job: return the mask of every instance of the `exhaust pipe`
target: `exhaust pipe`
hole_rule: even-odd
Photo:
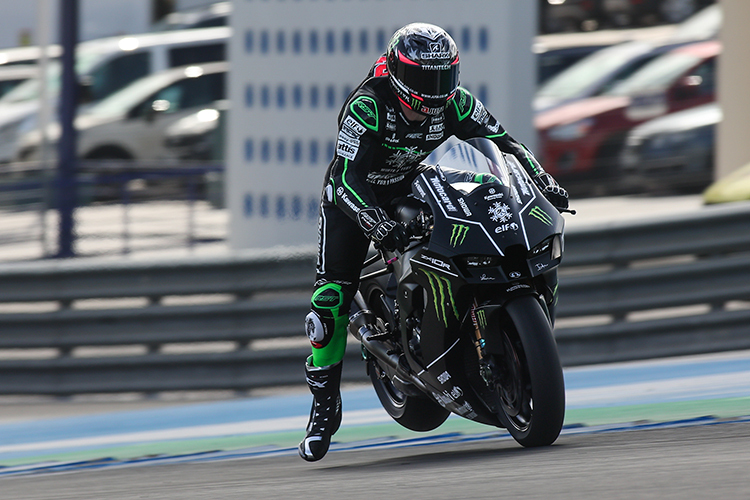
[[[355,302],[359,309],[351,315],[348,329],[350,334],[360,341],[367,351],[390,369],[396,373],[391,380],[399,389],[408,394],[414,394],[414,388],[409,388],[408,383],[423,393],[430,394],[430,389],[404,366],[400,356],[394,352],[393,348],[385,341],[378,339],[379,334],[373,329],[376,319],[375,314],[361,306],[357,298],[362,298],[358,292]],[[361,305],[365,305],[363,300]]]

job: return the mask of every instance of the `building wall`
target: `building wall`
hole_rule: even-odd
[[[230,98],[233,105],[229,118],[227,200],[230,211],[230,244],[235,249],[316,243],[318,206],[324,173],[334,153],[338,112],[350,90],[360,83],[396,29],[411,22],[422,21],[444,26],[454,37],[461,53],[461,82],[487,105],[514,137],[534,148],[535,135],[530,114],[536,72],[531,47],[535,29],[535,2],[519,2],[515,0],[475,0],[469,3],[452,0],[249,0],[234,3],[232,26]]]
[[[79,0],[79,40],[83,41],[102,37],[145,32],[151,24],[151,0]],[[44,9],[50,24],[49,43],[59,43],[59,0],[33,0],[26,2],[19,2],[15,0],[0,0],[0,48],[6,48],[37,44],[44,41],[44,37],[40,36],[39,29],[40,9]]]
[[[719,66],[719,98],[723,114],[723,118],[718,130],[715,177],[721,178],[750,162],[750,57],[747,52],[750,45],[750,31],[747,26],[750,21],[750,0],[720,0],[724,14],[721,35],[723,46]]]

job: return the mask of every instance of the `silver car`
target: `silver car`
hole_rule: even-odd
[[[167,129],[179,120],[205,107],[210,108],[215,102],[226,98],[226,75],[229,63],[219,62],[177,68],[151,75],[138,80],[83,112],[75,120],[78,137],[77,151],[81,159],[158,160],[175,158],[174,152],[165,145],[165,134]],[[19,139],[18,161],[32,161],[40,159],[40,148],[43,143],[54,145],[60,136],[60,125],[55,123],[47,128],[46,140],[39,128],[26,133]],[[53,147],[48,156],[55,156]]]

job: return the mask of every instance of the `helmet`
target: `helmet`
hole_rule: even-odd
[[[422,23],[412,23],[395,32],[389,43],[386,55],[390,83],[394,92],[402,103],[410,109],[425,115],[435,115],[443,111],[448,100],[453,97],[459,84],[459,63],[458,50],[454,41],[447,32],[438,26]]]

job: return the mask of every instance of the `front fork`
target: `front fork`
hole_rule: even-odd
[[[478,311],[478,304],[475,296],[471,307],[470,314],[474,330],[475,337],[474,344],[477,352],[480,370],[480,375],[488,387],[493,387],[495,379],[492,358],[487,355],[485,349],[486,341],[483,337],[480,324],[479,314],[483,317],[485,322],[484,326],[486,327],[486,316],[484,316],[484,311]]]

